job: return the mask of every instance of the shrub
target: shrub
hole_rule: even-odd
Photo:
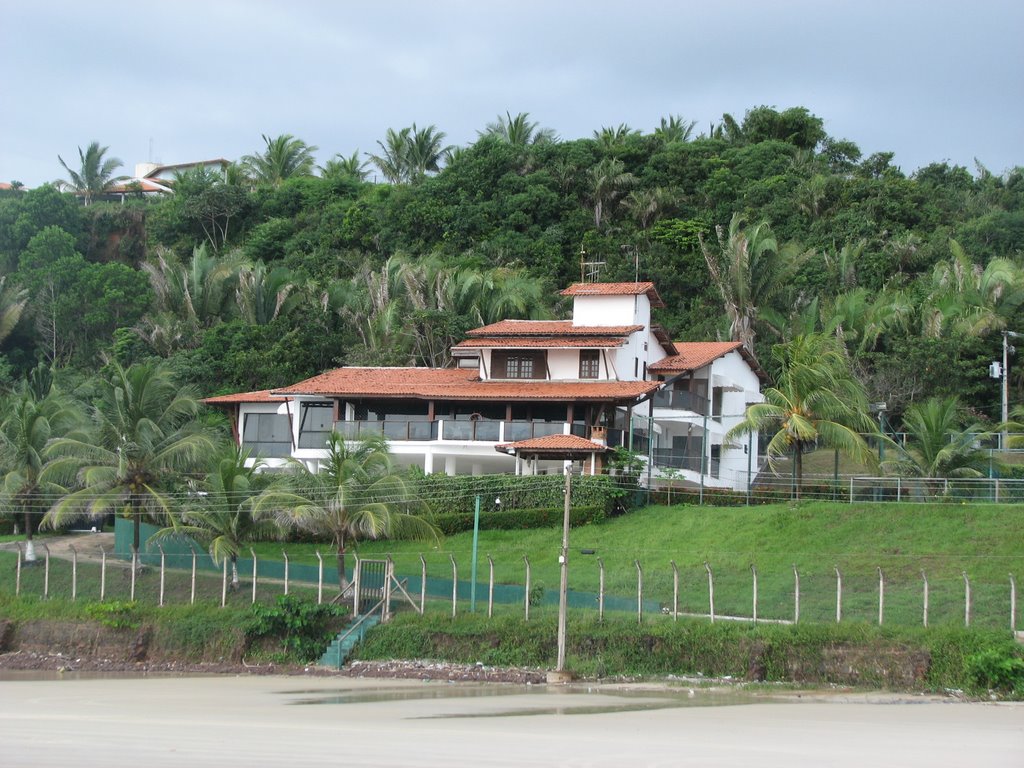
[[[280,652],[275,656],[281,661],[295,661],[303,663],[314,659],[322,653],[341,624],[340,619],[348,613],[345,607],[328,604],[317,604],[289,595],[281,595],[273,605],[254,604],[252,608],[252,619],[246,629],[246,636],[250,639],[260,639],[268,637],[281,638]]]

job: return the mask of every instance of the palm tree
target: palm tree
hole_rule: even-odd
[[[781,289],[788,284],[803,262],[810,256],[810,252],[803,252],[795,245],[780,246],[766,221],[747,228],[743,215],[736,213],[732,217],[727,234],[721,226],[716,227],[718,248],[709,247],[701,234],[700,239],[702,251],[712,280],[722,297],[726,313],[729,319],[732,340],[742,342],[747,351],[754,355],[755,324],[760,309],[768,306]]]
[[[376,164],[387,181],[393,184],[415,183],[423,179],[427,174],[439,171],[440,165],[450,148],[443,144],[446,133],[437,130],[434,124],[421,129],[414,124],[400,130],[388,129],[384,142],[377,141],[382,151],[382,155],[370,155],[370,159]]]
[[[500,114],[494,122],[488,123],[484,131],[479,133],[480,136],[492,136],[506,143],[523,148],[539,144],[553,143],[558,140],[555,131],[550,128],[538,128],[539,123],[529,121],[529,113],[521,112],[514,117],[507,111],[503,118]]]
[[[348,546],[361,540],[413,535],[436,538],[438,533],[430,524],[406,511],[411,500],[405,481],[393,468],[386,439],[376,436],[363,440],[346,441],[340,434],[332,433],[328,442],[328,457],[322,461],[318,472],[312,472],[304,464],[296,463],[295,490],[267,491],[255,502],[254,513],[261,514],[267,510],[275,510],[283,524],[330,540],[336,549],[339,588],[343,591],[347,584],[345,561]]]
[[[74,477],[82,488],[65,496],[51,507],[44,517],[42,525],[57,528],[78,517],[119,512],[133,521],[133,547],[137,552],[140,542],[140,523],[144,516],[161,522],[167,520],[174,505],[171,489],[184,473],[194,471],[214,449],[214,442],[208,431],[196,419],[200,405],[191,387],[179,387],[166,364],[136,364],[127,369],[114,362],[108,377],[99,382],[100,396],[90,410],[91,429],[89,434],[63,437],[52,442],[44,453],[50,460],[43,474],[44,479]]]
[[[270,270],[261,261],[251,266],[243,267],[238,274],[238,285],[236,289],[236,300],[240,316],[247,322],[254,325],[266,325],[280,316],[287,316],[297,308],[302,300],[302,293],[298,292],[293,273],[285,267],[276,267]]]
[[[365,181],[369,176],[368,162],[360,159],[358,149],[351,155],[346,157],[338,153],[319,168],[324,178],[350,178],[360,181]]]
[[[41,477],[45,465],[44,450],[51,439],[68,433],[82,422],[83,415],[75,403],[53,390],[48,370],[41,366],[32,373],[35,380],[47,379],[45,387],[36,387],[28,381],[16,392],[9,396],[3,407],[4,415],[0,427],[0,470],[3,476],[0,501],[22,515],[26,537],[25,561],[36,560],[32,534],[43,511],[49,504],[48,500],[66,492],[65,488]]]
[[[987,452],[977,447],[978,442],[992,435],[977,422],[965,424],[964,413],[958,398],[953,396],[944,398],[935,397],[910,406],[904,415],[902,429],[906,436],[904,444],[899,447],[895,459],[884,462],[886,470],[900,475],[927,478],[981,477],[986,475],[991,464]]]
[[[726,434],[726,442],[746,433],[776,430],[767,447],[769,465],[792,450],[798,499],[802,483],[802,458],[807,449],[816,443],[839,450],[859,462],[874,466],[876,459],[862,434],[877,432],[875,423],[867,413],[867,398],[863,388],[851,373],[845,350],[834,337],[820,334],[796,336],[792,341],[772,346],[772,356],[779,368],[778,383],[764,391],[765,402],[748,406],[744,419]]]
[[[666,144],[689,141],[696,125],[696,121],[685,121],[680,115],[672,115],[667,118],[663,117],[661,118],[659,127],[655,129],[654,135],[662,144]]]
[[[269,513],[255,514],[252,508],[258,495],[261,461],[250,462],[250,452],[232,442],[223,449],[215,460],[214,469],[206,478],[202,486],[203,494],[198,497],[199,508],[186,511],[168,527],[163,528],[153,536],[152,540],[178,536],[190,537],[206,547],[216,565],[226,558],[231,564],[231,589],[237,591],[239,584],[238,557],[247,543],[276,537],[281,533],[276,521]]]
[[[613,150],[623,145],[629,140],[640,136],[641,132],[622,122],[620,125],[612,127],[606,126],[602,127],[599,131],[595,130],[592,136],[602,150],[609,151]]]
[[[241,161],[247,172],[257,183],[278,186],[284,180],[298,176],[311,176],[315,165],[313,154],[318,148],[307,144],[303,141],[289,134],[283,134],[273,138],[261,135],[266,145],[262,154],[244,156]]]
[[[110,147],[101,147],[97,141],[92,141],[84,152],[79,146],[80,166],[78,171],[72,170],[58,154],[58,160],[69,175],[69,179],[57,182],[62,189],[72,191],[83,196],[85,206],[89,205],[95,195],[101,194],[119,182],[125,180],[126,176],[113,176],[114,171],[124,163],[117,157],[103,158]]]
[[[7,338],[17,325],[28,302],[28,291],[7,284],[7,275],[0,275],[0,345]]]
[[[378,140],[377,144],[381,147],[382,155],[369,155],[370,159],[380,170],[386,181],[393,184],[407,183],[410,179],[409,166],[407,155],[411,128],[407,127],[396,132],[392,127],[387,130],[384,142]]]
[[[626,189],[633,186],[637,180],[633,174],[626,172],[624,164],[621,160],[610,158],[605,158],[588,170],[587,174],[589,190],[588,201],[593,211],[595,228],[600,229],[609,208],[623,195]]]

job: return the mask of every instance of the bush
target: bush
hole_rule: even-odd
[[[990,690],[1005,693],[1015,692],[1019,695],[1024,694],[1024,661],[1007,649],[989,649],[969,656],[966,663],[966,669],[973,683],[981,690]]]
[[[481,513],[480,530],[520,530],[561,526],[564,514],[562,506],[557,508],[523,509]],[[427,519],[447,536],[473,530],[474,512],[444,513],[428,515]],[[570,524],[576,526],[598,522],[606,518],[605,506],[592,507],[572,507],[570,515]]]
[[[476,476],[449,476],[439,473],[417,476],[412,482],[415,497],[428,500],[428,511],[436,515],[457,513],[473,515],[476,496],[480,496],[483,508],[489,518],[495,506],[495,500],[501,498],[500,511],[549,509],[557,510],[560,521],[564,500],[564,478],[560,475],[528,476],[502,475]],[[611,477],[605,475],[573,477],[571,499],[573,507],[608,508],[614,497],[616,488]]]
[[[321,655],[342,623],[341,618],[347,615],[347,608],[331,604],[315,604],[290,595],[281,595],[274,604],[269,606],[258,603],[252,606],[252,619],[246,629],[246,635],[248,639],[281,638],[281,649],[274,657],[280,661],[305,663]]]

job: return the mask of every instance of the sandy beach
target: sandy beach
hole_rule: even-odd
[[[0,681],[0,741],[4,766],[108,766],[115,763],[191,767],[344,765],[349,766],[759,766],[1024,766],[1024,705],[951,702],[924,697],[854,694],[773,695],[768,693],[637,686],[537,686],[330,678],[208,676],[90,679],[86,677]]]

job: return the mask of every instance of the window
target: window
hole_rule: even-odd
[[[580,358],[579,379],[594,379],[599,378],[600,370],[600,350],[580,350]]]
[[[302,403],[298,448],[322,448],[326,446],[331,431],[333,427],[333,405],[329,402]]]
[[[502,379],[546,379],[546,353],[529,351],[494,351],[492,355],[492,364],[493,378]]]
[[[291,447],[291,434],[287,415],[263,413],[245,414],[242,435],[242,444],[251,449],[254,455],[266,457],[286,457],[290,455]]]

